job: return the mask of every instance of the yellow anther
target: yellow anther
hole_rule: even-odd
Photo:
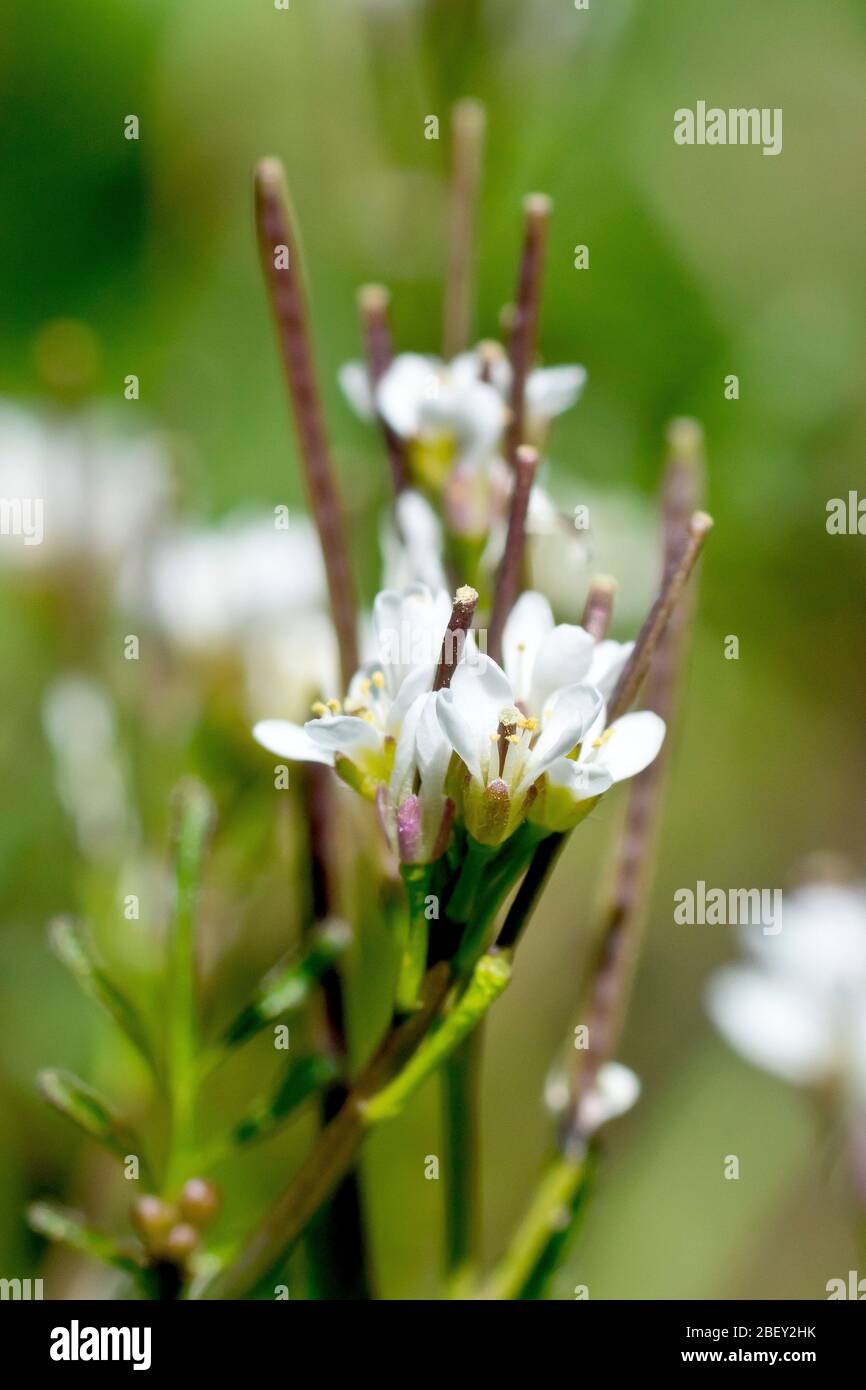
[[[341,704],[339,700],[331,698],[326,701],[327,708],[331,713],[336,714],[341,713]]]
[[[317,717],[325,716],[329,712],[327,705],[318,700],[312,704],[311,709],[312,713]]]
[[[369,678],[365,677],[360,681],[360,692],[365,696],[369,694],[371,687],[371,682]]]
[[[594,740],[592,746],[595,748],[600,748],[607,742],[612,735],[613,731],[612,725],[610,728],[606,729],[600,737]]]
[[[538,727],[539,720],[535,717],[522,717],[516,721],[518,728],[532,732]]]
[[[372,684],[377,689],[382,689],[385,684],[384,674],[380,671],[376,671],[372,676]]]
[[[519,744],[520,740],[520,734],[512,733],[505,736],[507,742],[511,744]]]

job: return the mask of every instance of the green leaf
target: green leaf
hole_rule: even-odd
[[[199,1040],[196,968],[196,936],[198,903],[204,859],[215,818],[214,805],[206,787],[190,777],[178,785],[174,794],[175,827],[174,844],[175,902],[168,938],[167,987],[168,1058],[170,1099],[172,1122],[172,1165],[176,1176],[181,1172],[193,1143]]]
[[[111,980],[97,960],[92,945],[85,932],[69,920],[59,919],[52,923],[49,931],[50,943],[55,954],[70,971],[84,992],[101,1006],[114,1020],[137,1049],[154,1073],[158,1075],[158,1068],[145,1025],[137,1010]]]
[[[27,1220],[32,1229],[50,1240],[64,1244],[82,1254],[89,1256],[139,1279],[146,1273],[140,1256],[132,1245],[126,1246],[112,1237],[89,1226],[78,1213],[49,1201],[39,1201],[30,1205],[27,1210]]]
[[[236,1144],[243,1145],[271,1136],[310,1095],[335,1081],[341,1072],[335,1059],[313,1053],[293,1063],[271,1097],[256,1104],[245,1118],[238,1123],[233,1132],[233,1139]]]
[[[134,1133],[117,1115],[108,1103],[91,1088],[70,1073],[54,1069],[47,1069],[40,1072],[37,1080],[39,1088],[45,1100],[92,1138],[122,1160],[130,1156],[138,1156],[142,1178],[149,1182],[151,1175],[143,1153],[142,1145]]]
[[[332,918],[311,934],[309,946],[301,958],[289,964],[279,966],[269,973],[261,983],[254,1000],[237,1017],[223,1035],[222,1041],[225,1046],[233,1047],[245,1042],[275,1019],[300,1007],[309,997],[316,983],[350,942],[352,933],[346,923]]]

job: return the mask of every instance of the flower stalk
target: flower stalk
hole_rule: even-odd
[[[486,117],[484,106],[469,97],[456,103],[451,117],[452,159],[447,228],[447,250],[443,318],[443,355],[448,360],[466,349],[471,337],[473,309],[474,234],[482,164]]]
[[[310,503],[321,544],[334,623],[338,641],[344,684],[348,683],[358,664],[355,593],[344,530],[343,517],[323,414],[306,307],[300,246],[290,207],[282,165],[274,158],[261,160],[255,174],[255,209],[261,262],[277,328],[280,350],[292,406]]]

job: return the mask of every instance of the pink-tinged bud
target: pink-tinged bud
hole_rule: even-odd
[[[166,1239],[164,1249],[165,1257],[174,1263],[181,1264],[194,1252],[199,1242],[199,1231],[189,1223],[183,1222],[173,1226]]]
[[[153,1195],[145,1194],[134,1201],[131,1208],[131,1223],[144,1244],[152,1251],[161,1248],[172,1226],[176,1220],[176,1208]]]
[[[396,820],[399,857],[402,863],[418,863],[421,847],[422,817],[420,799],[415,795],[410,793],[398,807]]]
[[[219,1210],[220,1200],[218,1192],[214,1184],[205,1179],[193,1178],[184,1185],[179,1202],[180,1213],[186,1222],[200,1228],[207,1224]]]

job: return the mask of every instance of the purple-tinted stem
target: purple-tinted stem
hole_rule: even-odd
[[[306,309],[300,248],[289,206],[282,166],[275,158],[260,161],[255,174],[255,207],[260,256],[277,329],[284,371],[290,395],[311,508],[322,548],[332,612],[338,640],[343,680],[346,686],[358,666],[356,600],[344,529],[344,519],[326,433]],[[278,264],[282,247],[286,247],[288,266]]]

